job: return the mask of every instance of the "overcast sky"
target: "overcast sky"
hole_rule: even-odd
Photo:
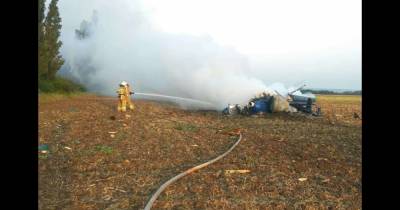
[[[198,36],[208,36],[217,43],[237,51],[247,57],[251,73],[267,84],[281,82],[288,86],[305,81],[308,87],[317,88],[361,89],[361,0],[218,0],[144,0],[136,0],[132,7],[142,7],[138,9],[151,25],[151,27],[161,32],[176,34],[184,34]],[[89,18],[93,9],[102,8],[93,1],[83,1],[78,4],[70,4],[66,1],[60,1],[60,12],[63,19],[63,37],[68,29],[79,27],[82,17]],[[70,14],[78,10],[77,15],[67,15],[67,9]],[[104,4],[103,0],[98,4]],[[127,9],[121,7],[121,11]]]
[[[361,0],[231,0],[204,0],[200,1],[190,0],[147,0],[142,3],[149,12],[151,20],[159,30],[174,33],[186,33],[196,35],[208,35],[221,44],[232,47],[247,56],[254,72],[267,83],[279,81],[289,85],[297,82],[306,81],[311,87],[326,88],[361,89]]]

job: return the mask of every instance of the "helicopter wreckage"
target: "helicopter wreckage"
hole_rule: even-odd
[[[316,103],[316,95],[309,93],[304,94],[300,91],[304,86],[298,88],[293,91],[289,92],[286,97],[282,95],[277,91],[265,91],[256,95],[256,96],[249,100],[248,104],[242,107],[241,105],[237,104],[229,104],[223,111],[224,114],[229,115],[238,115],[236,114],[248,115],[283,112],[290,113],[295,113],[299,112],[310,115],[315,116],[321,116],[321,109]]]

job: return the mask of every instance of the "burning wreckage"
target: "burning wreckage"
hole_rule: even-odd
[[[248,115],[269,113],[284,112],[291,113],[300,112],[311,115],[316,116],[321,116],[321,111],[320,107],[315,104],[316,98],[314,94],[304,94],[299,91],[305,86],[303,86],[293,91],[289,92],[286,97],[281,95],[276,91],[265,91],[261,93],[256,95],[254,98],[250,99],[249,103],[243,107],[238,104],[233,105],[229,104],[223,111],[224,114],[229,115],[233,115],[237,114]]]

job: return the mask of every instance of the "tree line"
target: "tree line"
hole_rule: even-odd
[[[65,61],[60,54],[60,49],[63,43],[59,40],[61,32],[61,19],[57,4],[59,0],[51,0],[48,7],[47,14],[45,14],[45,0],[39,0],[38,3],[38,75],[39,93],[53,92],[64,93],[81,92],[87,90],[84,86],[67,79],[55,76]]]
[[[38,73],[39,79],[50,80],[54,80],[57,72],[64,63],[64,60],[61,56],[59,51],[62,44],[63,43],[59,40],[61,27],[61,18],[59,14],[58,5],[57,7],[58,0],[51,0],[49,5],[47,14],[45,16],[45,0],[39,0],[38,15]]]
[[[303,89],[302,92],[310,92],[314,94],[318,94],[331,95],[362,95],[362,90],[350,91],[342,91],[342,92],[327,90],[317,90],[307,89]]]

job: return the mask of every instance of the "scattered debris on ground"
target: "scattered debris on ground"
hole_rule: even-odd
[[[235,115],[239,114],[246,115],[250,115],[270,113],[276,113],[280,112],[293,113],[300,112],[312,115],[313,116],[321,116],[321,108],[316,105],[316,96],[310,93],[304,94],[299,91],[305,86],[300,87],[290,92],[285,96],[281,95],[278,91],[272,90],[265,91],[255,95],[256,96],[249,100],[248,104],[242,107],[241,105],[237,104],[233,105],[229,104],[222,112],[227,115]]]
[[[240,173],[240,174],[244,173],[248,173],[251,171],[249,170],[225,170],[225,174]]]
[[[324,111],[323,116],[317,118],[287,113],[267,114],[253,118],[239,115],[228,117],[216,112],[188,111],[169,105],[146,101],[135,101],[135,110],[127,113],[129,118],[117,112],[115,100],[105,100],[101,97],[83,95],[78,97],[39,103],[39,204],[39,209],[142,209],[151,195],[165,181],[183,171],[219,155],[228,149],[236,141],[234,129],[240,128],[244,139],[232,152],[221,160],[182,179],[167,188],[155,202],[154,209],[361,209],[361,120],[354,117],[354,112],[361,116],[361,97],[319,96],[317,103]],[[249,172],[226,174],[225,170],[249,170]],[[49,150],[41,150],[40,145],[47,145]],[[80,111],[70,111],[71,107]],[[40,151],[50,151],[44,155]],[[113,121],[110,116],[116,117]]]

